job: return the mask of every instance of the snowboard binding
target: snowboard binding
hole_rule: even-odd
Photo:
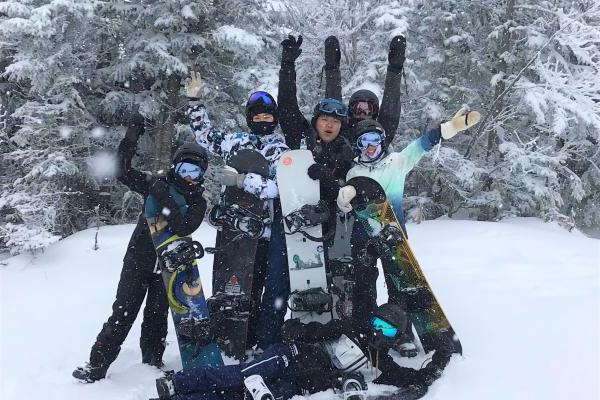
[[[252,300],[247,294],[233,294],[220,292],[211,297],[207,301],[207,305],[211,315],[220,315],[224,317],[235,317],[245,313],[249,313],[252,307]]]
[[[173,248],[166,251],[161,254],[163,264],[167,271],[172,273],[181,269],[189,268],[194,260],[204,257],[204,250],[201,244],[196,241],[181,241]]]
[[[288,308],[293,312],[313,312],[320,314],[331,312],[333,307],[333,297],[322,288],[318,287],[291,293]]]
[[[341,375],[338,379],[335,385],[337,389],[342,391],[343,399],[346,400],[366,400],[367,396],[366,392],[368,387],[364,378],[362,374],[358,372],[349,372]]]
[[[329,274],[328,281],[331,282],[329,286],[332,294],[337,297],[334,306],[339,317],[351,318],[353,309],[353,296],[355,284],[355,269],[351,258],[349,259],[338,259],[330,260],[329,265]]]
[[[320,200],[316,205],[304,205],[299,209],[290,213],[283,218],[286,225],[289,231],[288,234],[292,234],[301,231],[305,228],[316,226],[328,221],[330,213],[324,200]]]
[[[200,319],[193,317],[183,318],[180,320],[179,331],[179,335],[187,340],[192,341],[200,347],[204,347],[212,342],[212,333],[210,327],[209,319]]]
[[[214,206],[209,214],[209,220],[210,224],[216,227],[225,227],[232,231],[240,233],[239,237],[259,238],[265,233],[266,225],[271,221],[266,221],[260,216],[236,204],[224,209],[219,206]],[[212,248],[206,250],[210,253],[214,253],[217,249]]]

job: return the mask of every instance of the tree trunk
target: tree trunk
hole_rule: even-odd
[[[155,134],[155,140],[156,144],[155,153],[155,170],[161,170],[165,171],[170,167],[171,163],[173,147],[175,135],[174,116],[174,112],[177,108],[179,97],[180,82],[181,78],[178,74],[172,74],[162,80],[162,88],[163,100],[167,103],[162,106],[161,112],[158,118],[158,122]]]

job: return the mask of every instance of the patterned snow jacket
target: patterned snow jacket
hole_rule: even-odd
[[[360,157],[354,159],[355,164],[349,171],[347,175],[348,180],[356,176],[366,176],[372,178],[380,184],[386,193],[387,198],[394,210],[405,232],[405,220],[403,210],[403,195],[406,176],[411,171],[421,158],[439,142],[441,137],[441,133],[439,127],[428,131],[420,137],[414,140],[400,152],[390,151],[377,161],[370,163],[362,161]]]
[[[279,197],[276,179],[276,168],[277,162],[283,153],[289,150],[282,135],[278,133],[273,133],[269,135],[258,135],[253,133],[243,132],[225,133],[216,129],[211,122],[205,106],[191,100],[187,115],[190,120],[190,125],[195,135],[197,142],[211,153],[222,158],[226,164],[233,153],[241,149],[253,149],[258,151],[268,160],[270,167],[270,177],[266,178],[254,173],[248,173],[243,183],[243,190],[266,201],[266,212],[272,222],[274,211],[273,200]]]

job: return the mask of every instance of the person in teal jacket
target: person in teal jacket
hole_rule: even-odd
[[[347,180],[357,176],[367,176],[377,181],[382,187],[406,235],[404,212],[402,204],[406,177],[424,155],[443,139],[450,139],[459,132],[469,128],[479,122],[480,116],[478,112],[469,112],[465,109],[460,109],[452,119],[429,131],[413,141],[399,153],[386,148],[386,133],[382,125],[373,120],[364,120],[355,125],[355,144],[359,153],[347,175]],[[378,275],[376,264],[377,254],[369,254],[364,261],[363,279],[356,283],[356,296],[361,299],[353,302],[358,306],[353,310],[359,325],[368,322],[375,307],[377,295],[375,282]],[[412,330],[412,325],[408,324],[405,334],[399,338],[395,348],[401,355],[408,357],[417,356],[417,351]],[[391,302],[404,305],[409,299],[397,289],[386,272],[395,267],[382,258],[382,264]],[[357,195],[353,186],[345,186],[338,192],[337,205],[343,212],[352,211],[351,200]],[[354,249],[363,249],[368,238],[357,223],[353,236]]]

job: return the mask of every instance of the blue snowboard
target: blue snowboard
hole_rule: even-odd
[[[199,366],[206,365],[218,366],[224,364],[219,347],[213,343],[207,345],[201,344],[193,337],[209,331],[209,314],[197,265],[197,259],[191,260],[182,253],[183,248],[201,257],[201,246],[196,245],[191,236],[180,237],[170,229],[167,221],[162,214],[162,209],[153,196],[149,196],[146,202],[145,213],[157,255],[177,336],[182,363],[184,370]],[[172,187],[170,193],[180,207],[183,214],[188,210],[184,197]]]

